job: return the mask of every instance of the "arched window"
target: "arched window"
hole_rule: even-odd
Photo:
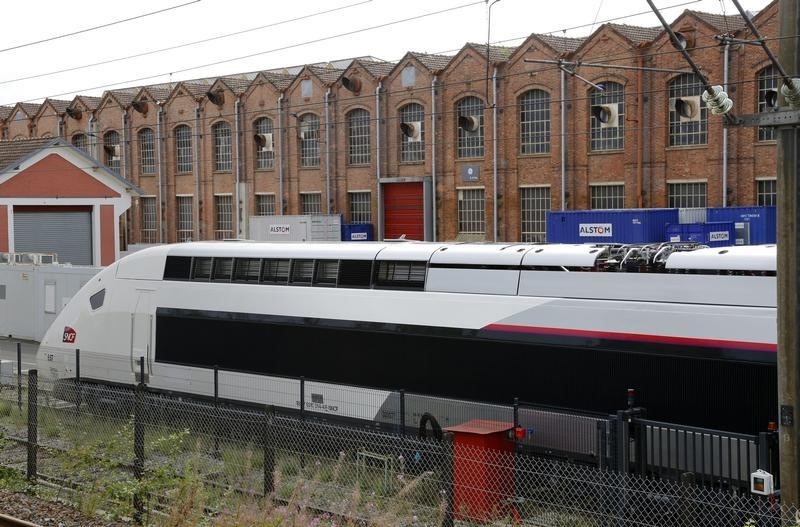
[[[226,122],[222,121],[214,124],[212,127],[212,133],[214,141],[214,170],[219,172],[222,171],[230,171],[232,168],[232,141],[230,125]]]
[[[118,173],[120,172],[120,167],[121,149],[119,132],[114,131],[109,131],[104,134],[103,139],[104,163],[108,168]]]
[[[684,73],[673,79],[669,84],[669,146],[678,146],[707,144],[707,111],[706,104],[701,97],[703,86],[695,74]]]
[[[614,82],[603,82],[603,90],[593,89],[590,93],[591,106],[590,121],[590,150],[594,151],[617,150],[624,148],[624,89],[621,84]]]
[[[526,91],[519,99],[520,115],[520,154],[541,154],[550,152],[550,97],[547,92],[537,89]]]
[[[256,120],[253,124],[253,129],[256,136],[255,145],[256,152],[255,159],[255,169],[269,169],[273,168],[274,158],[274,147],[273,120],[267,117],[263,117]]]
[[[73,146],[88,154],[89,153],[87,136],[83,133],[79,133],[72,136],[71,143]]]
[[[776,68],[771,65],[759,71],[757,78],[758,84],[758,112],[763,112],[768,110],[769,106],[767,103],[768,96],[777,96],[779,74]],[[758,127],[758,141],[768,141],[775,140],[775,128]]]
[[[365,165],[369,164],[371,159],[370,152],[370,113],[364,109],[355,109],[347,113],[347,119],[348,131],[347,135],[348,139],[349,164],[354,165]]]
[[[422,105],[415,103],[411,103],[404,106],[399,109],[400,155],[400,162],[405,163],[421,162],[425,160],[425,134],[424,111]]]
[[[302,115],[298,119],[298,135],[300,143],[300,153],[301,167],[320,167],[320,155],[319,132],[320,124],[319,117],[314,114],[307,113]]]
[[[458,132],[457,155],[458,158],[475,158],[484,156],[484,119],[483,114],[484,108],[483,101],[476,97],[472,96],[467,96],[456,103],[456,124]]]
[[[153,174],[156,172],[155,149],[155,142],[153,130],[149,128],[144,128],[138,132],[139,154],[139,158],[140,174]]]
[[[176,158],[176,171],[179,173],[185,173],[193,171],[192,139],[191,130],[188,125],[179,125],[174,130],[174,139]]]

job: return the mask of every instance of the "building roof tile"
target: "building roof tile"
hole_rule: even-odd
[[[0,172],[20,161],[34,152],[53,142],[53,137],[44,138],[13,140],[0,141]]]
[[[559,53],[570,53],[576,51],[585,40],[585,37],[579,37],[581,38],[557,36],[546,34],[534,34],[534,36],[545,43]]]
[[[420,53],[416,52],[411,52],[410,54],[432,72],[441,71],[449,64],[453,57],[449,55],[433,54]]]
[[[518,47],[513,47],[489,45],[489,58],[492,63],[507,61],[516,50]],[[477,51],[486,58],[487,52],[487,45],[485,44],[469,43],[471,44],[467,44]]]
[[[611,23],[607,25],[612,28],[624,36],[629,40],[638,44],[654,41],[663,30],[663,27],[645,27],[622,24],[615,24]]]
[[[727,33],[731,33],[740,29],[744,28],[746,24],[743,18],[739,15],[722,15],[697,11],[687,10],[686,13],[690,13],[703,20],[710,25],[718,29]]]

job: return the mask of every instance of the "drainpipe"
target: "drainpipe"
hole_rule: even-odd
[[[201,105],[197,100],[195,112],[195,137],[194,146],[196,153],[193,163],[193,170],[195,174],[195,194],[197,198],[193,213],[195,223],[194,228],[197,235],[197,240],[202,239],[202,231],[200,221],[200,207],[202,200],[200,178],[200,163],[202,151],[201,146],[201,141],[202,135],[200,132],[200,123]]]
[[[59,116],[59,121],[58,125],[59,127],[58,136],[63,139],[65,136],[66,131],[65,116],[64,114],[63,114]]]
[[[284,139],[283,116],[283,110],[282,106],[284,98],[283,92],[281,93],[277,101],[278,124],[279,136],[279,158],[278,163],[279,185],[279,189],[278,210],[275,212],[280,215],[284,215],[284,192],[283,188],[284,182],[284,169],[283,165],[284,161]]]
[[[166,240],[165,231],[164,217],[165,202],[164,181],[165,177],[164,172],[164,110],[163,105],[159,104],[157,115],[157,135],[158,139],[156,143],[158,164],[157,163],[158,191],[158,202],[159,242],[164,244]]]
[[[376,87],[375,92],[376,124],[376,170],[377,198],[377,221],[378,231],[377,240],[383,240],[383,210],[382,201],[383,197],[381,181],[381,134],[380,91],[382,88],[382,81],[379,81]]]
[[[326,213],[331,214],[331,203],[330,186],[331,188],[330,175],[330,115],[329,102],[331,90],[329,86],[324,96],[325,112],[325,127],[326,149],[326,165],[325,169],[326,187]]]
[[[120,153],[121,157],[120,166],[120,173],[123,178],[130,181],[129,165],[130,131],[130,117],[126,108],[123,113],[122,128],[122,141],[120,147]],[[128,238],[128,227],[130,223],[130,218],[131,210],[129,209],[125,212],[124,219],[123,244],[127,250]]]
[[[431,82],[431,162],[432,184],[433,204],[432,202],[433,216],[432,214],[433,241],[437,241],[437,189],[436,138],[436,87],[438,79],[436,74],[434,75]]]
[[[98,142],[95,128],[96,122],[96,118],[93,112],[88,119],[87,128],[87,136],[91,139],[88,150],[91,157],[95,159],[99,160],[98,152],[97,150],[98,146]]]
[[[639,60],[639,64],[640,68],[637,73],[637,84],[638,88],[637,103],[637,125],[638,129],[637,150],[637,206],[640,209],[643,205],[643,162],[644,140],[645,130],[643,125],[644,113],[644,91],[643,83],[644,55],[640,55]]]
[[[561,211],[566,210],[566,165],[567,161],[566,150],[566,141],[567,137],[566,128],[566,74],[563,68],[560,72],[560,109],[561,147]]]
[[[497,81],[497,67],[493,67],[492,84],[492,117],[493,139],[493,216],[493,241],[497,243],[499,230],[498,221],[498,181],[497,158]]]
[[[238,240],[241,236],[242,229],[241,222],[241,213],[242,205],[240,201],[241,197],[240,189],[241,173],[241,147],[240,128],[241,106],[241,95],[238,95],[234,103],[234,121],[235,148],[236,162],[234,172],[235,181],[234,190],[234,197],[235,207],[234,220],[236,225],[235,234]]]
[[[723,126],[722,131],[722,187],[721,191],[722,195],[722,207],[727,207],[728,165],[728,128]],[[726,41],[724,47],[723,70],[723,91],[728,92],[729,72],[729,52],[730,44]]]

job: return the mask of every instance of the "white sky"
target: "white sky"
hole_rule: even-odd
[[[487,5],[481,0],[306,0],[302,1],[242,0],[202,0],[173,10],[78,35],[0,53],[0,105],[12,105],[19,101],[40,101],[47,96],[70,100],[76,93],[99,96],[106,89],[143,85],[291,66],[369,55],[386,60],[399,60],[407,51],[455,53],[465,42],[487,42]],[[530,33],[551,33],[569,36],[586,36],[604,21],[656,27],[660,24],[645,0],[501,0],[491,8],[491,42],[517,46]],[[20,1],[4,2],[0,50],[183,4],[192,0],[140,0],[136,2],[118,2],[106,0],[82,0],[66,8],[63,1],[41,0],[30,4]],[[669,23],[685,9],[730,14],[738,13],[731,0],[655,0]],[[277,25],[236,36],[89,68],[22,81],[12,80],[92,64],[267,25]],[[756,12],[768,4],[770,0],[739,0],[745,9]],[[346,6],[352,7],[294,22],[283,21]],[[458,9],[405,22],[398,21],[451,8]],[[325,38],[386,24],[391,25],[335,38]],[[562,29],[583,26],[563,33]],[[203,65],[222,61],[226,62],[212,66]],[[321,42],[304,44],[319,38]]]

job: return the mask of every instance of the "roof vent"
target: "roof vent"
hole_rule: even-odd
[[[360,93],[361,87],[361,82],[359,79],[355,79],[347,77],[343,77],[341,82],[343,87],[348,90],[356,94]]]
[[[218,89],[214,91],[210,90],[206,92],[206,96],[210,102],[218,106],[222,106],[225,101],[224,92],[222,89]]]

